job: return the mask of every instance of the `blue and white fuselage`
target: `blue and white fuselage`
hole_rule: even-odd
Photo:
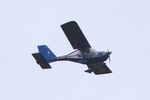
[[[32,54],[35,59],[38,65],[39,64],[43,70],[44,69],[52,68],[49,63],[51,63],[57,61],[70,61],[79,63],[84,64],[86,64],[88,68],[89,69],[84,71],[89,73],[94,72],[96,75],[101,74],[105,74],[113,72],[107,67],[107,66],[105,62],[109,57],[109,61],[110,60],[110,56],[111,52],[107,51],[101,52],[97,52],[96,50],[92,49],[91,45],[89,43],[85,37],[83,33],[77,23],[78,22],[72,21],[65,23],[61,25],[60,25],[62,29],[65,34],[71,45],[75,51],[72,52],[66,55],[62,56],[57,56],[45,45],[39,45],[38,47],[38,51],[40,52],[34,53]]]
[[[91,48],[87,50],[83,52],[84,51],[76,50],[66,55],[57,57],[55,60],[49,61],[49,63],[55,61],[70,61],[79,63],[84,64],[90,64],[99,62],[103,62],[107,60],[109,57],[111,53],[112,52],[107,51],[109,52],[102,51],[104,52],[98,52],[95,50]]]

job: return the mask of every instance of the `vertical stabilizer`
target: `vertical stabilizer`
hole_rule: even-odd
[[[56,60],[57,58],[55,54],[45,45],[42,45],[38,46],[39,53],[41,53],[46,61],[51,62]]]

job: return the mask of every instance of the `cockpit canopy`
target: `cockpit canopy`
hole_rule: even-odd
[[[68,58],[84,58],[82,57],[89,58],[94,57],[97,53],[97,51],[91,48],[89,49],[84,52],[79,50],[75,50],[75,51],[71,53],[66,56]]]

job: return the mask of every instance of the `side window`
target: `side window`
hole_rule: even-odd
[[[75,51],[67,55],[68,58],[81,58],[82,56],[80,51],[78,50],[76,51]]]
[[[87,52],[84,52],[84,56],[87,57],[91,57],[91,53],[89,51],[85,51]]]

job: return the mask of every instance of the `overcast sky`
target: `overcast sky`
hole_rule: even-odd
[[[0,100],[150,100],[150,44],[150,0],[73,0],[1,0],[0,2],[0,53]],[[113,72],[112,74],[101,75],[97,76],[83,72],[88,68],[84,65],[71,62],[56,62],[51,64],[52,69],[42,70],[36,63],[30,53],[37,52],[37,45],[46,44],[58,56],[72,52],[73,50],[69,42],[60,27],[60,25],[73,20],[77,21],[84,34],[93,48],[100,51],[105,51],[108,47],[111,51],[112,49],[111,62],[105,61],[109,67]]]

